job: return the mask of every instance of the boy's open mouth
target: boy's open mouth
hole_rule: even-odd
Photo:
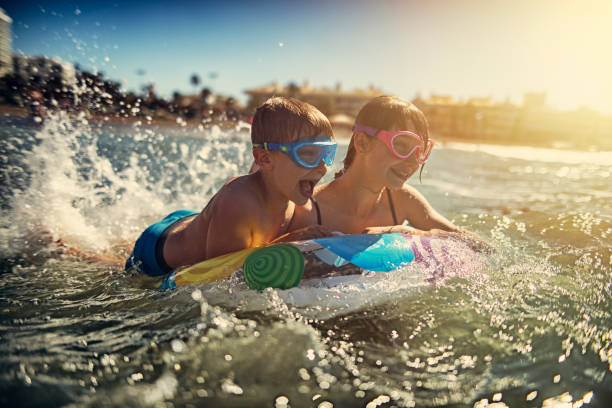
[[[299,188],[300,192],[304,197],[308,198],[312,196],[316,182],[313,180],[300,180],[299,184]]]

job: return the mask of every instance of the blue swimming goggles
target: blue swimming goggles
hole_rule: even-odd
[[[312,141],[280,143],[275,143],[265,142],[261,144],[253,144],[253,148],[260,147],[269,150],[275,150],[280,151],[291,157],[294,162],[301,167],[309,169],[317,167],[323,159],[327,166],[332,166],[337,148],[337,143],[331,140],[325,141]]]

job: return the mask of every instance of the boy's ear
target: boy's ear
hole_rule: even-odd
[[[268,169],[272,166],[273,162],[269,151],[259,147],[253,149],[254,163],[262,169]]]
[[[372,148],[371,137],[362,132],[356,132],[354,136],[354,141],[353,141],[356,152],[365,153],[369,152]]]

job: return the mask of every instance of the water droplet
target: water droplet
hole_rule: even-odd
[[[199,301],[203,299],[203,297],[202,293],[200,289],[195,289],[191,294],[192,298],[196,301]]]
[[[144,379],[144,375],[141,373],[135,373],[130,376],[130,378],[134,381],[139,381]]]
[[[289,400],[286,396],[280,396],[276,398],[275,402],[275,406],[279,408],[288,406]]]
[[[305,381],[308,381],[310,378],[310,376],[308,372],[305,368],[300,368],[298,371],[298,373],[301,379]]]
[[[183,352],[186,348],[186,344],[182,341],[178,339],[174,339],[171,343],[171,347],[172,349],[175,353],[179,353]]]
[[[237,395],[242,395],[244,391],[241,387],[234,383],[230,380],[226,380],[222,385],[222,389],[225,393]]]
[[[381,405],[385,404],[390,401],[390,397],[386,395],[379,395],[371,401],[366,405],[366,408],[375,408]]]

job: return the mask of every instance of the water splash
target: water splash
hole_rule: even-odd
[[[157,280],[130,274],[109,275],[107,268],[36,251],[26,235],[39,226],[51,226],[57,234],[66,234],[96,249],[120,238],[132,239],[149,223],[177,208],[198,209],[227,178],[249,168],[248,138],[240,130],[110,126],[59,116],[35,131],[14,129],[1,142],[10,152],[0,173],[9,182],[0,216],[1,250],[21,258],[2,264],[0,299],[3,311],[2,324],[7,333],[2,348],[5,373],[0,402],[38,402],[36,395],[48,396],[59,405],[126,405],[150,404],[240,405],[343,406],[390,404],[401,406],[473,405],[482,401],[514,406],[572,402],[605,406],[609,393],[612,362],[610,243],[609,203],[605,200],[605,167],[589,170],[593,179],[574,179],[571,165],[564,178],[558,165],[534,162],[531,174],[520,159],[493,159],[478,152],[466,157],[449,148],[437,151],[446,160],[428,163],[429,178],[442,180],[440,185],[426,181],[421,188],[432,204],[462,226],[479,233],[497,249],[480,272],[450,276],[442,285],[432,285],[411,269],[385,274],[366,274],[353,281],[323,281],[286,291],[249,292],[237,276],[213,286],[160,293]],[[564,189],[591,200],[563,196],[546,184],[551,174]],[[444,183],[456,185],[458,190],[447,190]]]
[[[151,222],[178,208],[201,209],[212,195],[230,176],[245,172],[250,164],[247,134],[240,128],[222,131],[219,127],[192,129],[190,138],[177,138],[173,130],[161,128],[145,128],[138,126],[101,126],[87,121],[83,115],[75,119],[62,112],[50,116],[29,146],[17,147],[18,141],[11,142],[15,149],[20,148],[24,156],[21,171],[29,175],[25,184],[14,185],[8,211],[2,214],[10,232],[4,231],[12,240],[40,231],[50,232],[54,238],[76,243],[82,248],[98,251],[111,246],[118,241],[132,239]],[[21,252],[24,248],[11,244],[13,252]]]

